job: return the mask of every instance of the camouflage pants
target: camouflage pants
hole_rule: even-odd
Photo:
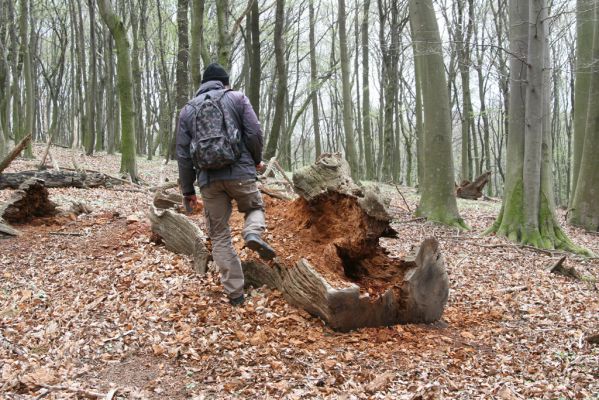
[[[219,268],[221,280],[227,295],[231,298],[235,298],[243,294],[244,278],[240,260],[232,244],[229,222],[232,210],[232,200],[236,201],[239,212],[246,214],[242,234],[244,238],[249,234],[261,235],[265,229],[264,207],[261,195],[257,188],[256,181],[252,180],[225,180],[213,181],[201,188],[201,194],[204,206],[204,210],[210,238],[212,242],[212,254],[215,262]]]

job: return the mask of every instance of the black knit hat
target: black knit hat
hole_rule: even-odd
[[[206,68],[203,74],[201,83],[206,83],[204,82],[216,80],[221,81],[225,85],[229,86],[229,76],[225,69],[221,65],[217,63],[210,63]]]

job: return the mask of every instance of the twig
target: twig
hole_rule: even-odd
[[[406,223],[417,222],[426,220],[426,217],[419,217],[404,221],[399,221],[396,223]]]
[[[407,211],[411,213],[412,212],[410,207],[405,198],[403,194],[400,190],[398,185],[394,183],[393,184],[393,185],[396,189],[399,194],[403,200],[405,205],[406,205],[407,209]]]
[[[294,187],[294,185],[292,181],[289,178],[284,170],[278,162],[276,159],[273,163],[279,171],[292,188]]]
[[[528,290],[528,286],[524,285],[520,286],[518,286],[506,288],[499,290],[500,293],[510,293],[515,292]]]
[[[135,333],[135,330],[130,330],[115,336],[111,338],[105,339],[104,338],[103,343],[106,343],[112,341],[118,340],[125,336]]]
[[[276,191],[268,188],[263,185],[262,184],[260,188],[259,189],[261,192],[271,197],[287,201],[292,200],[292,197],[288,196],[285,192],[280,191]]]
[[[76,232],[49,232],[50,235],[69,236],[84,236],[84,233]]]
[[[0,344],[5,348],[21,356],[25,356],[27,355],[27,351],[14,344],[7,339],[0,332]]]
[[[129,192],[142,193],[146,193],[146,194],[150,191],[145,189],[129,188],[121,188],[111,187],[107,187],[106,189],[114,191],[123,192]]]
[[[59,386],[43,384],[36,384],[39,386],[49,390],[50,391],[65,391],[81,395],[92,398],[100,398],[105,399],[109,395],[102,393],[96,392],[84,389],[65,386]]]
[[[556,254],[564,254],[564,252],[558,251],[554,251],[546,250],[534,247],[529,245],[511,244],[500,244],[488,245],[476,243],[473,244],[480,247],[490,248],[509,247],[527,249],[539,252],[548,255],[552,256]]]

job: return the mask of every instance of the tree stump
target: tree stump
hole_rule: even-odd
[[[385,326],[400,323],[433,322],[441,317],[448,295],[448,279],[437,241],[427,238],[411,255],[394,259],[379,244],[379,238],[396,234],[390,226],[390,217],[380,196],[372,191],[364,191],[351,180],[347,163],[338,155],[325,155],[317,163],[296,172],[293,177],[294,188],[300,197],[292,201],[266,197],[265,202],[268,230],[263,237],[277,250],[277,256],[273,261],[265,262],[248,249],[244,249],[242,240],[233,240],[243,264],[246,285],[263,286],[279,289],[288,302],[321,318],[334,329],[344,331],[367,326]],[[193,220],[179,213],[178,220],[168,229],[161,228],[153,222],[152,226],[166,240],[177,229],[184,231],[198,229]],[[243,226],[243,215],[234,212],[230,221],[233,234],[239,233]],[[174,250],[187,254],[191,253],[192,246],[187,242],[185,249]]]
[[[35,217],[42,217],[56,215],[56,205],[49,200],[49,195],[42,179],[31,178],[21,184],[15,192],[11,196],[8,201],[0,205],[0,233],[7,235],[14,236],[20,234],[17,230],[11,227],[8,223],[27,223]]]
[[[460,185],[456,188],[456,195],[461,198],[475,200],[483,196],[482,190],[489,180],[492,172],[485,172],[474,180],[473,182],[466,180],[462,181]]]

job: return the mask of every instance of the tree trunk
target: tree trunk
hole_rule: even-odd
[[[544,0],[530,0],[524,4],[520,1],[512,0],[510,4],[510,43],[511,65],[509,110],[510,120],[507,155],[507,171],[504,198],[501,212],[494,224],[488,231],[507,237],[513,241],[537,247],[553,249],[558,248],[588,254],[588,251],[573,244],[561,229],[554,216],[553,203],[553,190],[551,182],[551,143],[544,116],[547,112],[545,96],[549,95],[543,86],[543,71],[548,59],[546,38],[548,27],[547,8]],[[539,17],[530,19],[531,14]]]
[[[232,37],[230,33],[229,20],[229,0],[216,0],[217,18],[218,44],[218,62],[228,71],[232,70],[231,69]]]
[[[355,146],[352,107],[353,102],[351,93],[350,76],[349,66],[350,62],[348,54],[347,39],[345,0],[338,0],[338,14],[340,60],[342,80],[342,99],[343,121],[343,127],[345,135],[345,155],[351,169],[352,178],[357,180],[359,172],[358,160]]]
[[[413,37],[416,42],[417,75],[422,92],[423,114],[423,141],[422,145],[423,169],[423,178],[420,203],[418,207],[417,214],[425,217],[429,220],[463,228],[467,228],[458,212],[454,189],[455,182],[452,152],[451,127],[451,121],[447,91],[439,89],[447,87],[438,27],[431,0],[410,0],[410,18],[412,18]]]
[[[569,217],[570,223],[581,226],[590,231],[599,231],[599,175],[597,171],[599,167],[599,159],[597,155],[599,151],[599,69],[595,66],[599,64],[599,5],[595,4],[594,9],[594,37],[591,56],[589,60],[595,67],[589,71],[590,83],[587,111],[587,119],[584,140],[577,178],[576,190],[573,194],[573,199]]]
[[[31,53],[34,49],[30,48],[28,34],[28,22],[30,17],[29,12],[31,11],[29,5],[29,0],[20,0],[20,24],[21,55],[23,59],[23,78],[25,82],[25,116],[23,129],[18,131],[20,135],[15,135],[15,140],[20,140],[26,135],[30,134],[35,137],[34,129],[35,113],[35,104],[34,85],[32,73],[32,66]],[[29,143],[25,149],[24,156],[31,159],[33,156],[31,145]]]
[[[594,25],[593,21],[594,15],[594,0],[577,0],[576,5],[576,68],[574,94],[574,129],[572,151],[572,166],[571,193],[570,204],[572,205],[578,181],[578,175],[580,167],[587,124],[589,97],[591,82],[591,71],[592,65],[591,60],[593,48],[593,35]]]
[[[121,122],[121,172],[126,172],[135,183],[138,179],[135,151],[136,151],[135,139],[135,117],[134,112],[131,64],[129,49],[129,44],[126,30],[122,22],[110,7],[110,0],[98,0],[98,4],[101,16],[109,29],[116,43],[117,59],[117,86],[119,91]]]
[[[315,148],[315,158],[318,159],[322,152],[319,111],[318,106],[318,90],[316,89],[317,83],[316,43],[315,40],[315,27],[314,0],[309,0],[309,17],[310,21],[309,32],[310,60],[310,68],[311,86],[312,90],[310,95],[312,108],[312,117]]]
[[[175,83],[176,97],[176,104],[177,110],[181,110],[189,99],[188,64],[189,49],[188,36],[188,16],[189,0],[178,0],[177,13],[177,21],[178,43],[176,70],[176,79]],[[169,158],[175,159],[175,142],[176,132],[171,139],[170,146]]]
[[[373,141],[371,127],[370,91],[369,50],[369,18],[370,0],[364,0],[364,12],[362,24],[362,36],[361,40],[362,60],[362,73],[363,97],[362,118],[363,126],[364,144],[366,179],[371,180],[375,179],[376,175],[373,157],[374,159]]]
[[[274,39],[274,47],[276,70],[277,85],[275,103],[275,110],[273,118],[272,127],[268,136],[268,141],[264,155],[264,159],[270,159],[276,155],[279,139],[283,129],[287,92],[287,78],[285,56],[285,38],[284,34],[285,14],[285,4],[284,0],[276,0]]]
[[[200,87],[201,80],[202,48],[205,46],[203,33],[204,29],[204,18],[205,0],[192,0],[192,10],[191,33],[190,64],[192,81],[194,90]]]
[[[94,0],[88,0],[87,2],[89,13],[89,18],[90,22],[89,29],[90,35],[89,58],[89,78],[86,96],[87,116],[86,120],[87,124],[83,141],[85,151],[87,155],[92,155],[95,149],[96,134],[95,123],[97,118],[101,118],[101,116],[96,114],[97,84],[96,55],[95,12]]]

